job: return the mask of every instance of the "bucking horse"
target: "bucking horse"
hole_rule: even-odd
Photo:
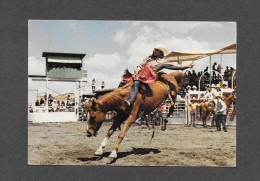
[[[177,94],[179,91],[179,87],[183,89],[184,74],[180,72],[175,72],[168,74],[162,74],[158,76],[158,80],[154,83],[148,84],[143,84],[131,109],[126,109],[124,102],[127,99],[133,83],[133,80],[132,80],[122,87],[104,95],[97,100],[95,99],[89,100],[88,104],[85,105],[86,111],[89,112],[89,118],[87,124],[87,137],[96,136],[102,124],[105,120],[105,113],[109,111],[116,111],[117,114],[113,121],[112,125],[103,141],[97,150],[96,149],[95,155],[102,155],[106,144],[108,140],[115,130],[120,127],[121,124],[126,121],[123,127],[120,131],[117,141],[112,151],[109,156],[111,158],[116,158],[119,146],[125,135],[133,123],[135,123],[136,119],[143,115],[147,115],[150,113],[162,103],[165,99],[169,98],[171,102],[171,106],[168,114],[163,122],[163,130],[165,130],[168,119],[172,114],[174,110],[174,105]]]
[[[206,127],[206,119],[209,115],[211,112],[212,114],[215,115],[216,108],[216,100],[210,100],[201,104],[201,112],[203,124],[203,127]],[[228,113],[229,107],[232,102],[235,103],[236,103],[236,95],[231,95],[225,99],[224,102],[226,105],[226,116]],[[212,122],[211,126],[213,126],[213,122],[215,120],[213,120],[212,120]],[[213,117],[213,119],[216,118],[215,117],[214,115]]]

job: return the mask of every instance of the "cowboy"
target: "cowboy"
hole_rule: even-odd
[[[191,91],[191,86],[189,84],[186,88],[187,93],[189,93],[190,89]]]
[[[192,91],[197,91],[197,87],[194,85],[193,84]]]
[[[215,87],[216,88],[212,90],[212,91],[213,98],[217,98],[216,97],[221,91],[220,92],[220,87],[218,83]]]
[[[128,100],[125,100],[125,104],[128,109],[134,102],[138,93],[141,82],[146,84],[153,83],[157,80],[158,75],[156,73],[164,68],[172,70],[182,70],[193,67],[193,62],[188,65],[175,65],[167,61],[164,56],[167,54],[167,50],[165,48],[161,47],[155,47],[152,55],[145,58],[135,71],[134,80],[131,90],[129,94]]]
[[[189,126],[192,127],[190,126],[196,127],[196,117],[195,119],[196,113],[196,109],[199,104],[195,102],[196,100],[196,99],[194,96],[193,99],[190,101],[192,102],[186,105],[187,108],[190,112],[190,116],[191,122]],[[185,113],[187,114],[186,110]]]
[[[217,104],[216,117],[216,121],[217,131],[221,131],[221,128],[220,121],[223,127],[224,132],[227,132],[226,123],[226,103],[225,105],[224,101],[221,100],[221,94],[218,94],[216,98],[217,98]]]
[[[218,83],[217,85],[216,85],[214,90],[212,90],[212,95],[216,103],[217,103],[215,99],[216,99],[219,94],[221,95],[220,87]],[[215,122],[216,118],[216,115],[213,115],[212,122],[211,121],[211,126],[214,126],[216,121]]]
[[[208,87],[204,95],[201,99],[208,100],[209,99],[213,99],[212,93],[210,88]]]

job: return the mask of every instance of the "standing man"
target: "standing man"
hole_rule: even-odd
[[[105,82],[103,80],[101,84],[101,89],[104,89],[105,87]]]
[[[220,87],[218,83],[213,91],[212,89],[212,95],[214,99],[215,103],[217,101],[215,100],[219,94],[221,95]],[[213,115],[212,122],[211,121],[211,126],[214,126],[216,121],[215,122],[216,118],[216,115]]]
[[[155,114],[156,121],[156,125],[160,125],[161,124],[161,120],[163,120],[162,111],[163,108],[161,104],[157,107]]]
[[[92,91],[95,91],[96,81],[94,77],[92,80]]]
[[[225,105],[224,101],[221,100],[221,96],[219,93],[217,96],[217,104],[216,117],[216,121],[217,131],[221,131],[221,127],[220,123],[222,124],[224,132],[227,132],[226,123],[226,103]]]
[[[187,105],[186,104],[187,109],[191,112],[190,113],[191,122],[189,126],[192,127],[190,126],[196,127],[196,109],[199,104],[194,101],[196,100],[195,97],[192,97],[194,98],[190,101],[192,102]],[[186,114],[188,113],[186,112],[185,112]]]

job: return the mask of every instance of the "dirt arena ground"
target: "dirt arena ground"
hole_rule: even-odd
[[[131,127],[125,138],[122,142],[119,151],[117,159],[110,159],[108,157],[116,141],[119,131],[115,132],[110,139],[106,146],[103,156],[94,156],[94,153],[104,138],[108,129],[112,123],[103,123],[101,128],[97,137],[89,138],[86,137],[86,122],[78,122],[76,123],[52,123],[36,124],[28,123],[28,164],[35,165],[109,165],[132,166],[191,166],[236,167],[236,127],[232,126],[228,127],[228,132],[216,132],[214,128],[209,127],[205,129],[201,125],[195,128],[184,125],[168,125],[167,130],[163,132],[159,127],[155,127],[155,137],[149,145],[149,143],[152,133],[146,126],[141,126],[136,124]]]

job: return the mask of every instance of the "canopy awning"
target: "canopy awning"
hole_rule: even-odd
[[[208,56],[215,54],[232,54],[236,53],[236,44],[232,44],[228,46],[220,49],[218,50],[212,50],[194,51],[174,51],[170,53],[166,56],[166,59],[170,62],[188,61],[197,60],[205,57]]]

